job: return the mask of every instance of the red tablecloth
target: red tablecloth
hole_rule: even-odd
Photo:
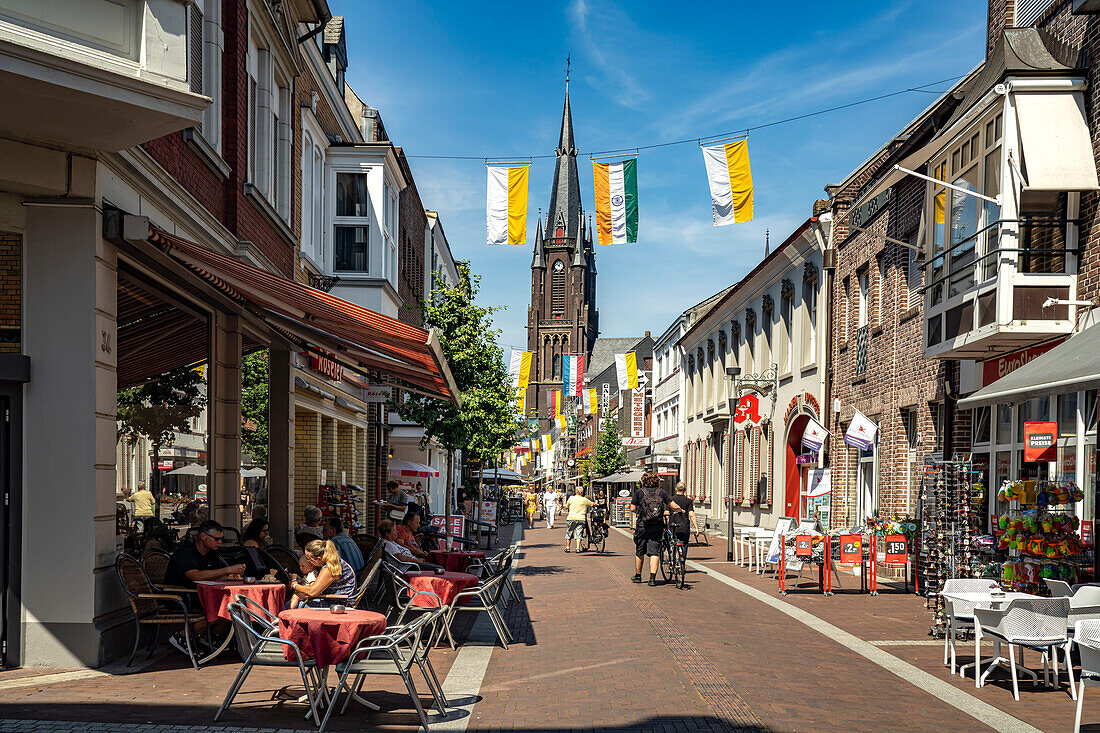
[[[200,582],[196,584],[200,602],[206,614],[207,621],[212,623],[219,618],[229,620],[230,616],[227,607],[237,594],[242,594],[261,605],[275,615],[285,608],[286,586],[280,583]]]
[[[471,587],[478,585],[479,579],[472,574],[448,571],[442,574],[429,573],[411,574],[406,576],[410,586],[415,590],[427,591],[440,595],[443,605],[450,605],[458,593]],[[418,596],[413,599],[413,606],[436,607],[436,601],[433,597]]]
[[[285,610],[279,614],[279,637],[295,642],[306,658],[315,659],[318,666],[323,668],[348,658],[359,641],[367,637],[382,633],[386,627],[386,619],[382,614],[359,610],[349,610],[341,614],[335,614],[326,608],[300,608]],[[289,660],[293,660],[293,653],[288,647],[284,647],[284,656]]]
[[[442,566],[445,570],[455,572],[464,572],[474,559],[485,560],[485,551],[446,551],[434,550],[429,552],[429,559],[431,562]]]

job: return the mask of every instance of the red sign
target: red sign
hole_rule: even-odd
[[[907,546],[907,539],[905,535],[885,535],[885,563],[906,563],[908,559]]]
[[[309,354],[309,365],[311,369],[325,376],[334,381],[341,381],[343,377],[343,369],[341,365],[334,360],[322,355],[311,352]]]
[[[657,476],[664,476],[675,477],[679,475],[679,470],[676,468],[657,468]]]
[[[1047,462],[1056,460],[1057,422],[1024,422],[1024,462]]]
[[[1093,543],[1093,522],[1089,520],[1082,520],[1081,525],[1081,536],[1083,544],[1088,547],[1092,547]]]
[[[447,534],[456,537],[462,537],[462,532],[465,528],[466,517],[459,514],[455,514],[451,516],[451,529]],[[438,529],[442,529],[447,518],[440,514],[437,514],[432,517],[432,526]]]
[[[795,555],[798,557],[810,557],[812,554],[812,539],[810,535],[796,535],[795,542]]]
[[[853,563],[857,564],[862,563],[863,558],[862,543],[862,536],[858,534],[840,535],[840,544],[841,548],[840,561],[843,563]]]
[[[735,426],[739,427],[747,425],[755,426],[760,424],[761,420],[759,398],[756,394],[750,393],[746,393],[739,397],[736,410],[733,419]]]
[[[1062,340],[1028,348],[983,362],[982,387],[986,386],[1026,364],[1040,355],[1060,344]]]
[[[645,388],[639,388],[632,391],[631,400],[631,438],[642,438],[646,436],[645,405]]]

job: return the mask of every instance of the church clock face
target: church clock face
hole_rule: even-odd
[[[553,266],[553,270],[556,272],[561,272],[564,268],[563,262],[560,260],[556,260]]]

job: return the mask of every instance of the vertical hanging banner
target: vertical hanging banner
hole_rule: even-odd
[[[541,436],[541,448],[543,452],[549,452],[552,448],[552,441],[549,433]]]
[[[511,356],[509,371],[513,387],[525,389],[529,386],[529,381],[532,357],[532,352],[521,352],[513,350]]]
[[[487,241],[488,245],[511,244],[525,244],[528,194],[528,164],[516,166],[489,166],[487,186]]]
[[[518,412],[522,415],[526,415],[526,388],[516,388],[516,403]]]
[[[747,140],[739,140],[727,144],[702,148],[712,200],[714,225],[719,226],[734,223],[743,223],[751,221],[753,217],[753,185],[747,144]]]
[[[562,360],[563,362],[563,390],[565,396],[579,396],[583,388],[584,372],[584,355],[565,355]]]
[[[595,388],[586,390],[583,401],[584,403],[585,413],[589,415],[594,415],[598,414],[598,404],[597,391]]]
[[[637,171],[637,158],[611,163],[601,163],[593,161],[597,237],[599,245],[635,243],[637,239],[638,218]]]
[[[636,389],[639,387],[636,352],[630,352],[625,354],[615,354],[615,358],[619,390],[621,391]]]
[[[640,438],[645,437],[646,433],[645,408],[645,389],[638,388],[633,390],[631,396],[631,428],[630,437],[635,438]]]
[[[561,390],[549,390],[549,398],[550,418],[555,419],[562,414],[562,394]]]

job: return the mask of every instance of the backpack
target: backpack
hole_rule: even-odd
[[[659,519],[661,518],[665,509],[665,504],[660,495],[660,487],[654,487],[641,489],[641,502],[638,511],[638,518],[643,521],[647,522]]]

